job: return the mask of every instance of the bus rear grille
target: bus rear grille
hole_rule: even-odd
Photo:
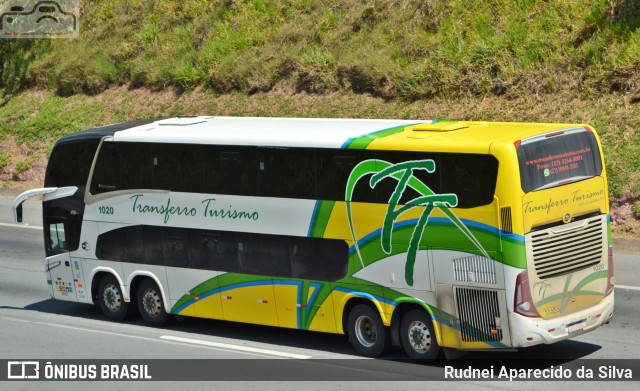
[[[456,302],[458,309],[460,321],[460,328],[462,341],[467,342],[497,342],[502,340],[503,336],[502,330],[498,327],[500,316],[498,297],[498,291],[456,287]]]
[[[603,216],[586,220],[584,224],[577,224],[575,228],[558,231],[557,227],[539,231],[531,233],[531,247],[534,265],[537,275],[541,279],[564,275],[585,268],[596,265],[601,262],[606,251],[606,224]]]
[[[456,281],[467,282],[475,282],[489,284],[496,284],[496,270],[494,261],[492,259],[476,255],[459,258],[455,258],[453,261],[454,273],[454,278]]]

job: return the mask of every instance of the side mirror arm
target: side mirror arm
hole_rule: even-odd
[[[55,187],[43,188],[39,188],[26,191],[17,196],[13,202],[12,207],[14,214],[14,220],[19,223],[23,221],[23,207],[22,205],[26,200],[35,196],[44,195],[46,200],[61,198],[71,196],[77,192],[78,188],[73,186],[59,188]]]

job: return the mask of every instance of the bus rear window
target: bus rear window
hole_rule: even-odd
[[[556,186],[589,178],[600,175],[602,171],[601,159],[596,138],[593,133],[583,128],[576,128],[534,137],[523,140],[517,150],[521,179],[521,184],[523,191],[528,192]]]

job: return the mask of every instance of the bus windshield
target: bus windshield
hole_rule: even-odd
[[[521,184],[523,191],[528,192],[552,187],[589,178],[600,175],[602,171],[601,159],[596,138],[593,133],[581,127],[538,136],[523,140],[517,150],[521,179]]]

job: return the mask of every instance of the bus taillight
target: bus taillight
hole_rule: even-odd
[[[534,305],[530,289],[527,272],[526,270],[518,274],[516,281],[514,308],[515,312],[521,315],[529,317],[540,317],[540,316]]]
[[[613,252],[613,247],[609,245],[608,252],[608,273],[607,286],[605,294],[605,296],[609,295],[613,291],[615,283],[614,273]]]

